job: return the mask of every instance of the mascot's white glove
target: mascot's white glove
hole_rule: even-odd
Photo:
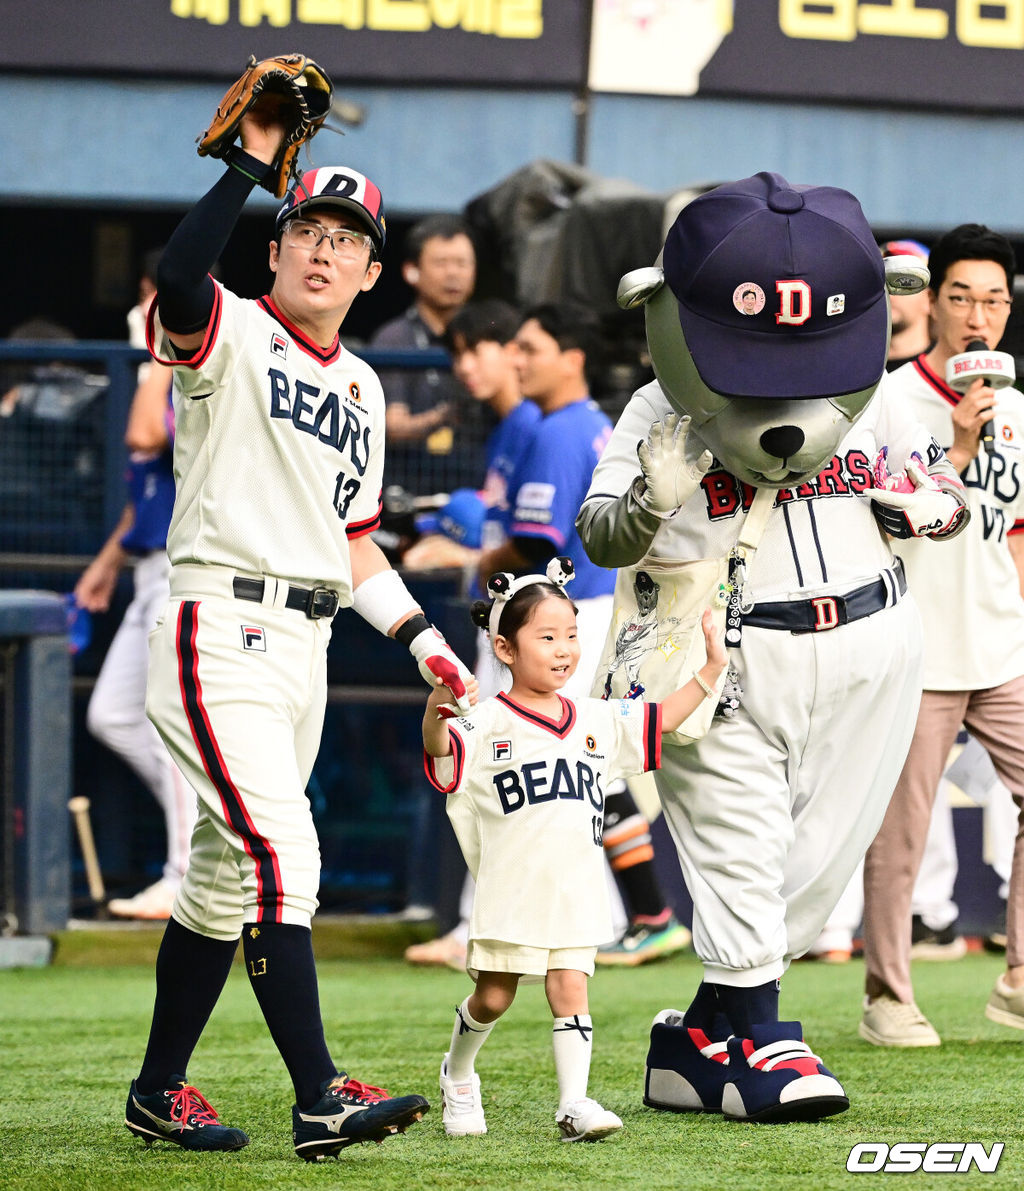
[[[950,538],[966,526],[969,515],[962,493],[939,484],[924,468],[922,459],[916,454],[911,455],[904,474],[889,475],[886,464],[887,448],[883,447],[875,461],[874,474],[875,487],[870,490],[876,518],[887,533],[894,538],[917,538],[926,536],[933,539]]]
[[[467,689],[467,684],[473,677],[472,673],[461,661],[444,638],[432,625],[418,633],[407,645],[417,663],[421,675],[432,688],[439,678],[450,689],[456,704],[441,704],[438,710],[443,718],[469,714],[472,706]]]
[[[694,494],[713,461],[712,453],[706,450],[694,461],[686,458],[686,443],[691,424],[691,417],[672,413],[652,425],[646,442],[640,443],[637,452],[643,474],[634,483],[634,494],[639,504],[645,509],[664,519],[672,515]]]

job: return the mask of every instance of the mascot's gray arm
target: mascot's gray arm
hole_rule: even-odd
[[[599,566],[616,568],[637,562],[647,554],[657,531],[665,521],[641,506],[634,494],[635,486],[644,487],[637,453],[638,445],[646,440],[652,425],[673,411],[656,380],[634,393],[621,415],[595,469],[590,487],[575,523],[588,556]]]
[[[589,557],[597,565],[608,568],[616,568],[633,564],[647,554],[657,531],[665,522],[638,504],[632,484],[625,494],[620,497],[593,491],[585,501],[575,522],[577,530]],[[642,476],[636,479],[643,485]]]

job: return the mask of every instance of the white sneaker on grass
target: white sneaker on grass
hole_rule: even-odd
[[[488,1133],[483,1109],[479,1076],[474,1072],[468,1080],[454,1080],[447,1076],[448,1053],[446,1053],[441,1066],[439,1082],[442,1098],[442,1119],[446,1134],[450,1136],[482,1135]]]
[[[875,1045],[905,1048],[940,1046],[941,1042],[939,1035],[914,1002],[904,1003],[889,995],[884,994],[874,999],[865,998],[862,1017],[858,1030],[860,1037]]]
[[[556,1122],[561,1134],[560,1140],[564,1142],[596,1142],[622,1129],[622,1120],[591,1098],[584,1098],[567,1105],[556,1114]]]

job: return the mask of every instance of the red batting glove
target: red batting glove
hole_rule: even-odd
[[[430,686],[434,686],[438,677],[449,688],[455,701],[454,706],[447,704],[439,706],[438,711],[445,718],[470,714],[471,706],[467,690],[467,683],[472,676],[471,672],[460,660],[440,633],[435,628],[431,627],[419,633],[409,645],[410,652],[417,661],[420,674]]]

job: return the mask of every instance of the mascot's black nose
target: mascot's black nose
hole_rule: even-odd
[[[766,453],[780,459],[787,459],[796,454],[803,446],[805,439],[804,433],[798,426],[778,426],[765,431],[760,437],[760,445]]]

